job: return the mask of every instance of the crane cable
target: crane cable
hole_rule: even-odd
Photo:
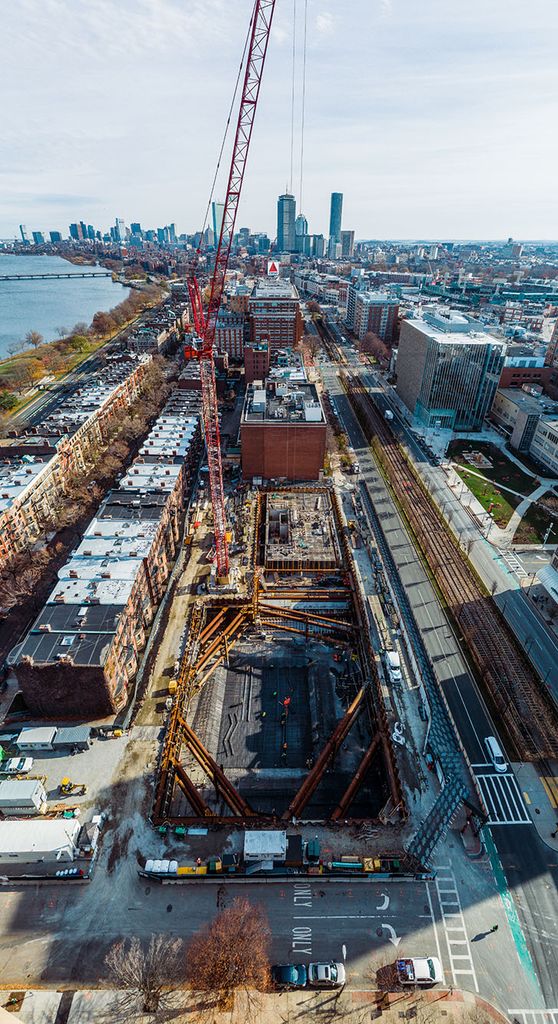
[[[257,5],[255,0],[254,6],[250,20],[234,89],[219,153],[203,222],[200,243],[198,247],[198,252],[202,249],[204,233],[206,229],[211,205],[225,145],[230,125],[232,115],[237,95],[253,25]],[[214,239],[215,245],[217,245],[218,239]]]
[[[303,171],[304,149],[305,113],[306,74],[307,33],[307,20],[308,0],[304,0],[304,22],[303,45],[302,93],[301,114],[301,137],[300,160],[300,191],[299,193],[300,213],[303,213]]]
[[[293,187],[294,149],[294,135],[295,113],[295,77],[296,55],[296,26],[297,0],[293,0],[293,27],[292,50],[292,70],[291,93],[291,127],[290,150],[290,172],[289,191],[292,195]]]

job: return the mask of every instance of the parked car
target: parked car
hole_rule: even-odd
[[[403,985],[411,985],[430,986],[443,981],[443,971],[439,960],[435,957],[420,957],[416,958],[405,958],[396,961],[396,969],[399,982]]]
[[[327,963],[310,963],[308,970],[308,983],[310,987],[326,989],[337,988],[341,987],[345,984],[346,978],[345,968],[343,964],[339,962],[329,962]]]
[[[300,965],[289,964],[285,965],[273,965],[271,969],[272,980],[275,987],[279,989],[294,989],[306,987],[308,979],[308,973],[305,965]]]
[[[27,774],[33,769],[33,757],[14,757],[0,764],[0,771],[7,774]]]

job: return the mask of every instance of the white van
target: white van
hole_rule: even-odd
[[[500,746],[494,736],[489,736],[485,738],[486,749],[490,758],[497,772],[507,772],[508,766]]]
[[[394,651],[385,651],[385,657],[386,665],[390,679],[393,681],[400,681],[402,677],[401,672],[401,664],[399,654]]]

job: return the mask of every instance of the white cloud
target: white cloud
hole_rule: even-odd
[[[326,11],[318,13],[316,20],[316,28],[318,33],[323,36],[332,36],[335,31],[335,20],[332,14]]]
[[[558,123],[558,69],[555,57],[558,5],[542,0],[475,0],[448,6],[447,0],[349,1],[308,0],[304,209],[313,232],[327,232],[329,192],[344,191],[344,223],[361,237],[490,235],[557,236],[558,226],[548,220],[556,205],[554,179],[558,162],[557,135],[549,126]],[[0,237],[16,232],[18,223],[65,230],[76,217],[105,228],[118,215],[153,227],[173,220],[181,230],[195,230],[202,218],[254,0],[20,0],[3,4],[0,49],[2,128],[0,135]],[[290,165],[290,44],[292,37],[292,0],[277,4],[239,217],[242,222],[274,234],[276,197],[284,189]],[[222,193],[228,163],[224,158],[218,190]],[[304,0],[297,0],[299,29]]]

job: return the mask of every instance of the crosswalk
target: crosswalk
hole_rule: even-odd
[[[512,572],[516,574],[519,579],[525,579],[528,577],[528,573],[525,569],[522,562],[513,552],[502,549],[498,549],[498,552],[502,558],[507,564]]]
[[[514,775],[510,773],[482,773],[475,772],[477,781],[488,813],[488,824],[509,825],[530,824],[531,820],[520,789]]]
[[[508,1009],[508,1019],[514,1024],[558,1024],[558,1008],[535,1010],[525,1009]]]
[[[435,885],[441,912],[454,986],[468,987],[472,983],[476,992],[479,990],[471,949],[467,933],[455,876],[450,864],[437,864],[436,869]],[[463,976],[467,976],[467,981],[460,980]]]

